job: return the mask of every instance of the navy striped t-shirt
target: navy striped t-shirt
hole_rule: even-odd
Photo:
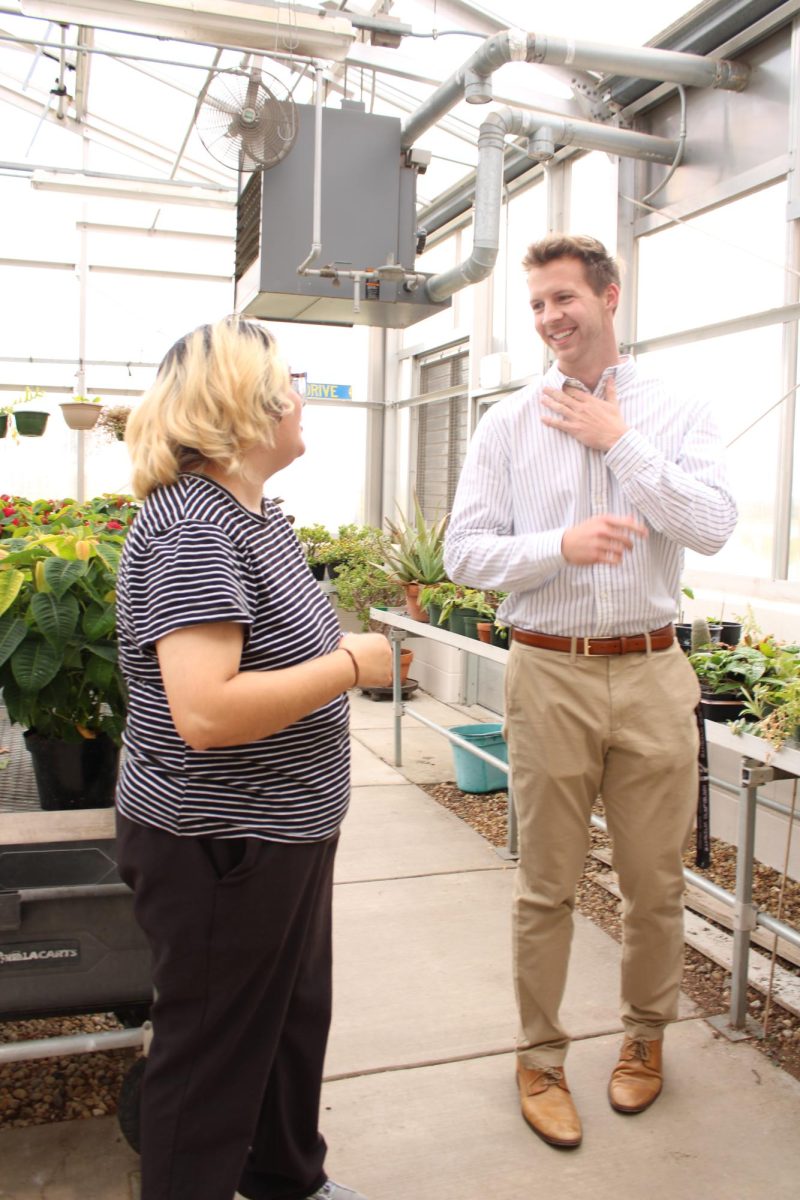
[[[172,719],[160,672],[155,642],[176,629],[214,622],[233,622],[244,627],[241,671],[261,671],[289,667],[334,651],[342,634],[332,607],[312,576],[291,526],[276,504],[264,499],[262,516],[247,510],[225,489],[207,478],[188,474],[150,494],[126,537],[117,588],[117,629],[121,664],[130,694],[124,758],[117,791],[117,807],[129,819],[180,835],[251,836],[282,842],[321,840],[338,830],[349,802],[349,707],[345,693],[284,730],[252,743],[195,751],[179,736]]]

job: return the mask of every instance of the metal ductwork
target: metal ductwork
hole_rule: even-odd
[[[624,48],[515,30],[509,30],[491,37],[403,123],[402,144],[405,149],[411,147],[418,137],[463,98],[472,103],[488,103],[492,97],[489,76],[501,66],[512,61],[549,64],[606,73],[616,72],[635,77],[690,86],[719,88],[740,91],[746,88],[750,70],[744,63],[652,48]]]
[[[528,137],[527,158],[542,162],[554,157],[557,147],[570,145],[675,166],[683,142],[541,110],[519,111],[507,107],[490,114],[479,130],[473,249],[465,262],[434,277],[415,272],[414,259],[419,250],[414,203],[416,171],[424,169],[423,152],[414,147],[415,140],[461,100],[485,104],[492,99],[491,74],[507,62],[545,63],[596,72],[621,71],[636,77],[687,85],[742,90],[747,84],[750,69],[737,62],[649,48],[620,48],[508,30],[491,37],[403,123],[363,112],[363,106],[345,102],[341,111],[322,109],[319,71],[314,111],[302,107],[297,146],[282,162],[252,181],[240,198],[237,244],[236,308],[246,314],[276,319],[403,328],[441,309],[455,292],[490,275],[498,254],[506,137],[511,134]],[[370,185],[358,195],[359,180]]]
[[[479,158],[476,176],[473,249],[468,259],[459,265],[429,279],[425,287],[425,294],[430,302],[440,302],[471,283],[480,281],[492,272],[498,253],[503,180],[505,139],[510,134],[527,135],[529,139],[529,156],[539,161],[552,157],[556,145],[571,145],[669,164],[674,160],[679,148],[679,141],[582,121],[564,119],[545,112],[516,110],[505,108],[491,113],[480,129],[478,142]]]

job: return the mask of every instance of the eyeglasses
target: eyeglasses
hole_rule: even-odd
[[[305,405],[307,400],[307,372],[302,373],[290,372],[290,383],[292,390],[298,394],[301,400],[302,405]]]

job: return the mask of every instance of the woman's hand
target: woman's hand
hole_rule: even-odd
[[[376,633],[366,633],[362,634],[345,634],[340,643],[341,648],[346,649],[352,654],[358,667],[358,685],[367,687],[390,686],[392,678],[392,663],[391,644],[384,635]]]

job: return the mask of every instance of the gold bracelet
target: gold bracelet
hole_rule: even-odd
[[[338,648],[346,653],[350,658],[352,662],[354,670],[354,680],[352,686],[354,687],[358,685],[359,679],[359,667],[356,659],[352,651],[348,648],[341,645]]]

